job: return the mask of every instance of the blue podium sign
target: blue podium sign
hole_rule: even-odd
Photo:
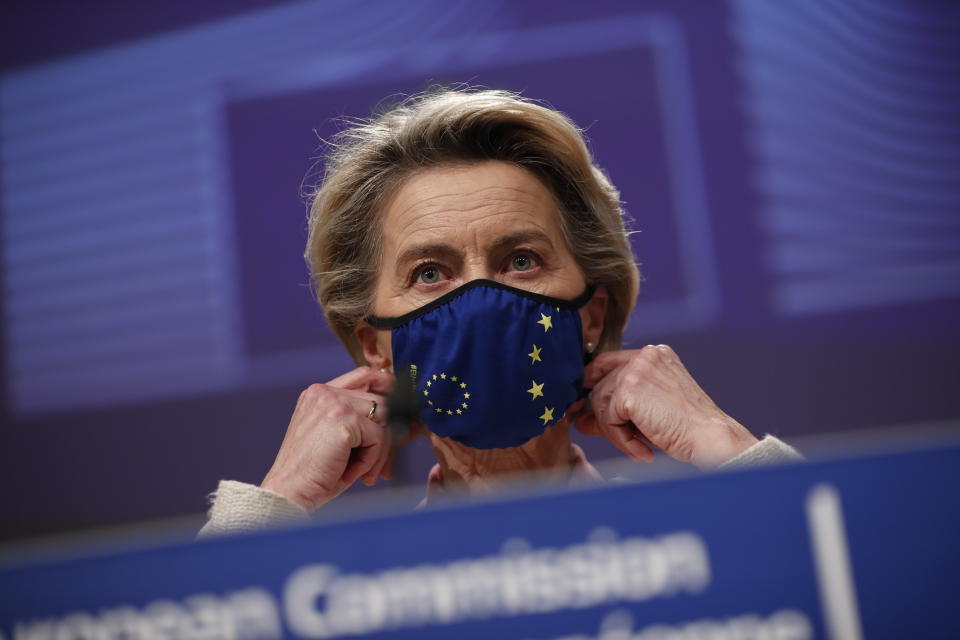
[[[236,536],[0,570],[0,637],[4,640],[83,639],[372,638],[411,639],[487,638],[533,640],[761,640],[960,637],[956,585],[960,575],[960,445],[939,448],[711,474],[651,484],[607,486],[558,494],[461,505],[359,521]]]

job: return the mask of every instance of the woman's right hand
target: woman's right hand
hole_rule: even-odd
[[[384,423],[387,416],[386,397],[394,382],[393,374],[368,367],[360,367],[325,384],[313,384],[301,393],[276,459],[260,486],[284,496],[309,510],[316,509],[342,492],[361,476],[368,486],[374,483],[388,461],[391,448],[390,434]],[[377,410],[369,417],[373,402],[377,402]]]

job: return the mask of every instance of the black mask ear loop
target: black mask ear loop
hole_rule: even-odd
[[[591,352],[587,352],[585,351],[583,359],[584,359],[584,366],[588,365],[596,358],[597,354],[595,351]]]
[[[583,359],[584,363],[584,367],[588,366],[596,357],[597,355],[596,351],[590,352],[585,351]],[[584,387],[581,387],[578,397],[578,400],[583,398],[588,397],[592,390]]]
[[[416,381],[413,372],[405,368],[395,373],[395,384],[387,399],[387,406],[388,412],[387,423],[393,443],[405,441],[413,427],[413,423],[418,417],[423,404],[415,391]]]
[[[583,357],[584,367],[588,366],[597,356],[598,354],[595,349],[594,351],[585,351]],[[589,294],[589,297],[586,298],[580,306],[586,305],[592,298],[596,288],[592,285],[589,285],[587,289],[584,293],[584,295]],[[578,396],[578,400],[589,396],[592,390],[582,387]]]

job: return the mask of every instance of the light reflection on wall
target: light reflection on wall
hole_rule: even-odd
[[[377,97],[423,89],[427,82],[463,80],[521,90],[569,112],[586,128],[600,159],[620,186],[639,233],[633,240],[648,279],[627,338],[642,345],[646,336],[709,331],[745,312],[728,302],[721,283],[726,266],[715,254],[718,227],[734,224],[711,200],[703,176],[725,168],[704,162],[702,126],[711,119],[709,78],[696,75],[689,60],[690,35],[683,27],[695,5],[610,5],[595,18],[553,16],[541,25],[508,2],[407,2],[290,4],[6,75],[0,84],[7,394],[20,416],[333,377],[350,364],[322,327],[299,262],[304,222],[296,187],[316,143],[309,131],[340,115],[363,115]],[[960,146],[957,44],[950,29],[903,6],[869,3],[733,1],[728,32],[737,48],[735,63],[744,83],[744,130],[725,134],[749,140],[754,165],[745,167],[760,198],[755,217],[764,239],[764,279],[751,293],[774,318],[957,296],[960,291],[960,186],[956,178]],[[286,119],[308,146],[295,152],[278,142]],[[286,164],[283,176],[269,177],[273,163]]]

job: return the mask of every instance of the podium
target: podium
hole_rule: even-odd
[[[336,523],[270,531],[0,568],[0,636],[3,640],[184,638],[223,639],[312,638],[650,640],[925,638],[960,638],[960,444],[948,444],[822,461],[720,472],[643,484],[618,484],[546,495],[517,496]]]

